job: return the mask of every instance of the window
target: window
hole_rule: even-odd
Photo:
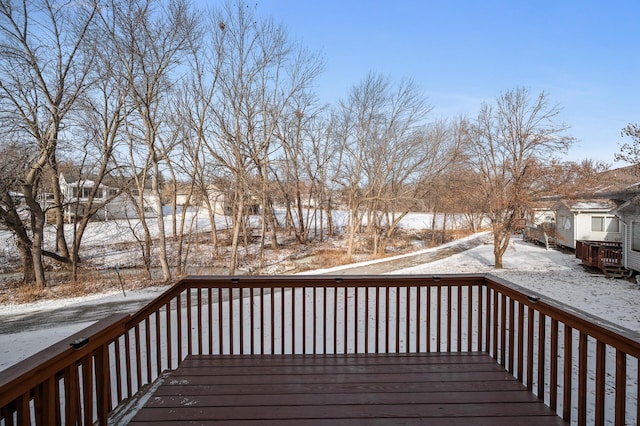
[[[606,219],[606,228],[607,232],[614,233],[619,233],[620,231],[620,227],[618,218],[612,217]]]
[[[594,232],[603,232],[605,228],[604,227],[604,217],[592,217],[591,220],[591,231]]]
[[[565,216],[560,216],[559,219],[558,225],[559,229],[566,230],[571,230],[571,221],[569,217]]]
[[[640,222],[632,222],[631,225],[631,245],[632,250],[640,252]]]
[[[591,232],[601,232],[618,233],[620,228],[618,218],[614,217],[595,216],[591,218]]]

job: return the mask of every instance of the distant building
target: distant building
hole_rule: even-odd
[[[134,203],[138,201],[138,188],[127,188],[123,189],[100,184],[96,191],[93,202],[95,207],[100,208],[93,218],[99,220],[138,218],[138,212]],[[94,181],[88,179],[70,182],[61,173],[60,178],[60,186],[63,197],[63,202],[65,218],[70,222],[76,216],[80,217],[84,216],[89,207],[88,204],[90,195],[96,184]],[[159,217],[156,208],[155,197],[148,188],[143,191],[143,199],[145,216],[149,218]]]

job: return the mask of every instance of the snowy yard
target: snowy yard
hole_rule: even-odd
[[[393,274],[441,274],[464,273],[490,273],[569,305],[634,331],[640,333],[640,289],[637,284],[623,280],[615,280],[587,272],[573,255],[554,250],[548,250],[515,238],[505,255],[503,271],[492,268],[493,261],[492,244],[485,244],[441,260],[394,271]],[[13,320],[23,318],[27,324],[27,318],[36,313],[50,313],[51,318],[60,317],[53,323],[44,324],[40,327],[31,325],[20,333],[0,334],[0,371],[94,322],[75,318],[80,310],[97,310],[102,306],[131,303],[134,309],[160,294],[164,288],[153,288],[140,291],[128,291],[125,297],[121,291],[75,299],[53,300],[21,305],[5,305],[0,307],[0,319]],[[335,268],[306,272],[322,274],[338,274],[354,265],[347,265]],[[389,258],[365,263],[388,262]],[[436,251],[441,247],[422,251]]]
[[[493,247],[490,243],[490,235],[485,235],[487,243],[447,258],[392,271],[393,274],[425,274],[490,273],[548,297],[636,332],[640,332],[640,312],[636,309],[640,302],[640,290],[635,282],[608,279],[585,270],[573,255],[554,250],[550,250],[525,242],[518,238],[514,239],[504,258],[505,269],[497,271],[493,267]],[[35,313],[48,313],[52,321],[39,327],[32,324],[29,329],[18,333],[0,334],[0,369],[4,369],[16,362],[85,327],[92,322],[75,318],[75,314],[88,310],[106,314],[109,306],[131,304],[131,310],[158,295],[162,289],[148,289],[140,292],[128,292],[126,297],[120,292],[77,299],[57,300],[25,305],[5,305],[0,308],[0,318],[21,318],[27,323],[30,316]],[[340,267],[315,271],[310,273],[339,275],[355,265],[347,265]],[[366,266],[384,262],[394,262],[394,258],[365,262]],[[628,372],[632,379],[638,367],[635,362],[630,364]],[[630,383],[629,395],[634,394],[638,386]],[[397,256],[405,261],[397,264],[406,265],[406,261],[411,255]],[[423,250],[421,253],[445,249],[445,247]],[[614,387],[608,384],[607,393],[612,394]],[[589,357],[593,359],[594,353],[591,347]],[[242,303],[252,303],[249,299]],[[589,417],[594,414],[589,410]]]

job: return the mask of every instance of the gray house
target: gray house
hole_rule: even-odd
[[[620,219],[623,236],[623,266],[630,270],[640,272],[640,195],[638,195],[621,205],[615,212]]]

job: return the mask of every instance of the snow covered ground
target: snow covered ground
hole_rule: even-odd
[[[397,274],[490,273],[569,305],[634,331],[640,333],[640,287],[634,282],[610,279],[586,271],[572,254],[554,250],[548,250],[515,237],[504,257],[504,270],[493,269],[493,245],[488,243],[437,261],[421,264],[391,272]],[[0,319],[4,321],[22,321],[23,327],[19,333],[0,328],[0,371],[13,364],[80,330],[111,311],[133,311],[158,295],[165,288],[152,288],[138,291],[127,291],[126,296],[120,291],[81,298],[46,301],[28,304],[0,306]],[[47,324],[40,326],[29,321],[30,317],[38,313],[46,313],[49,320]],[[355,265],[346,265],[334,268],[307,272],[305,273],[336,274]],[[366,265],[392,261],[387,258],[362,263]],[[425,250],[417,253],[441,250],[446,246]],[[92,315],[87,321],[86,311],[90,311]],[[404,255],[399,258],[405,258],[412,255]]]
[[[640,334],[640,288],[635,282],[608,279],[583,268],[573,254],[545,248],[514,238],[504,257],[504,269],[496,270],[493,266],[493,248],[489,234],[473,235],[467,239],[482,237],[486,243],[443,259],[427,262],[418,262],[410,267],[406,267],[408,258],[424,259],[411,254],[365,262],[359,265],[373,268],[376,263],[392,262],[404,266],[388,273],[395,274],[427,274],[490,273],[541,294],[636,332]],[[158,295],[165,288],[152,288],[139,291],[117,292],[74,299],[46,301],[30,304],[0,306],[0,371],[17,362],[78,331],[114,310],[132,312]],[[345,265],[335,268],[312,271],[310,273],[339,275],[358,265]],[[3,332],[3,323],[8,319],[21,322],[25,327],[18,332]],[[417,252],[421,254],[446,249],[457,242],[453,242],[442,246]],[[49,319],[45,324],[30,321],[38,313]],[[638,386],[631,383],[629,392],[634,393]],[[629,372],[634,378],[635,364]],[[588,412],[590,419],[593,414],[591,407]],[[612,387],[608,385],[607,392],[612,392]]]

